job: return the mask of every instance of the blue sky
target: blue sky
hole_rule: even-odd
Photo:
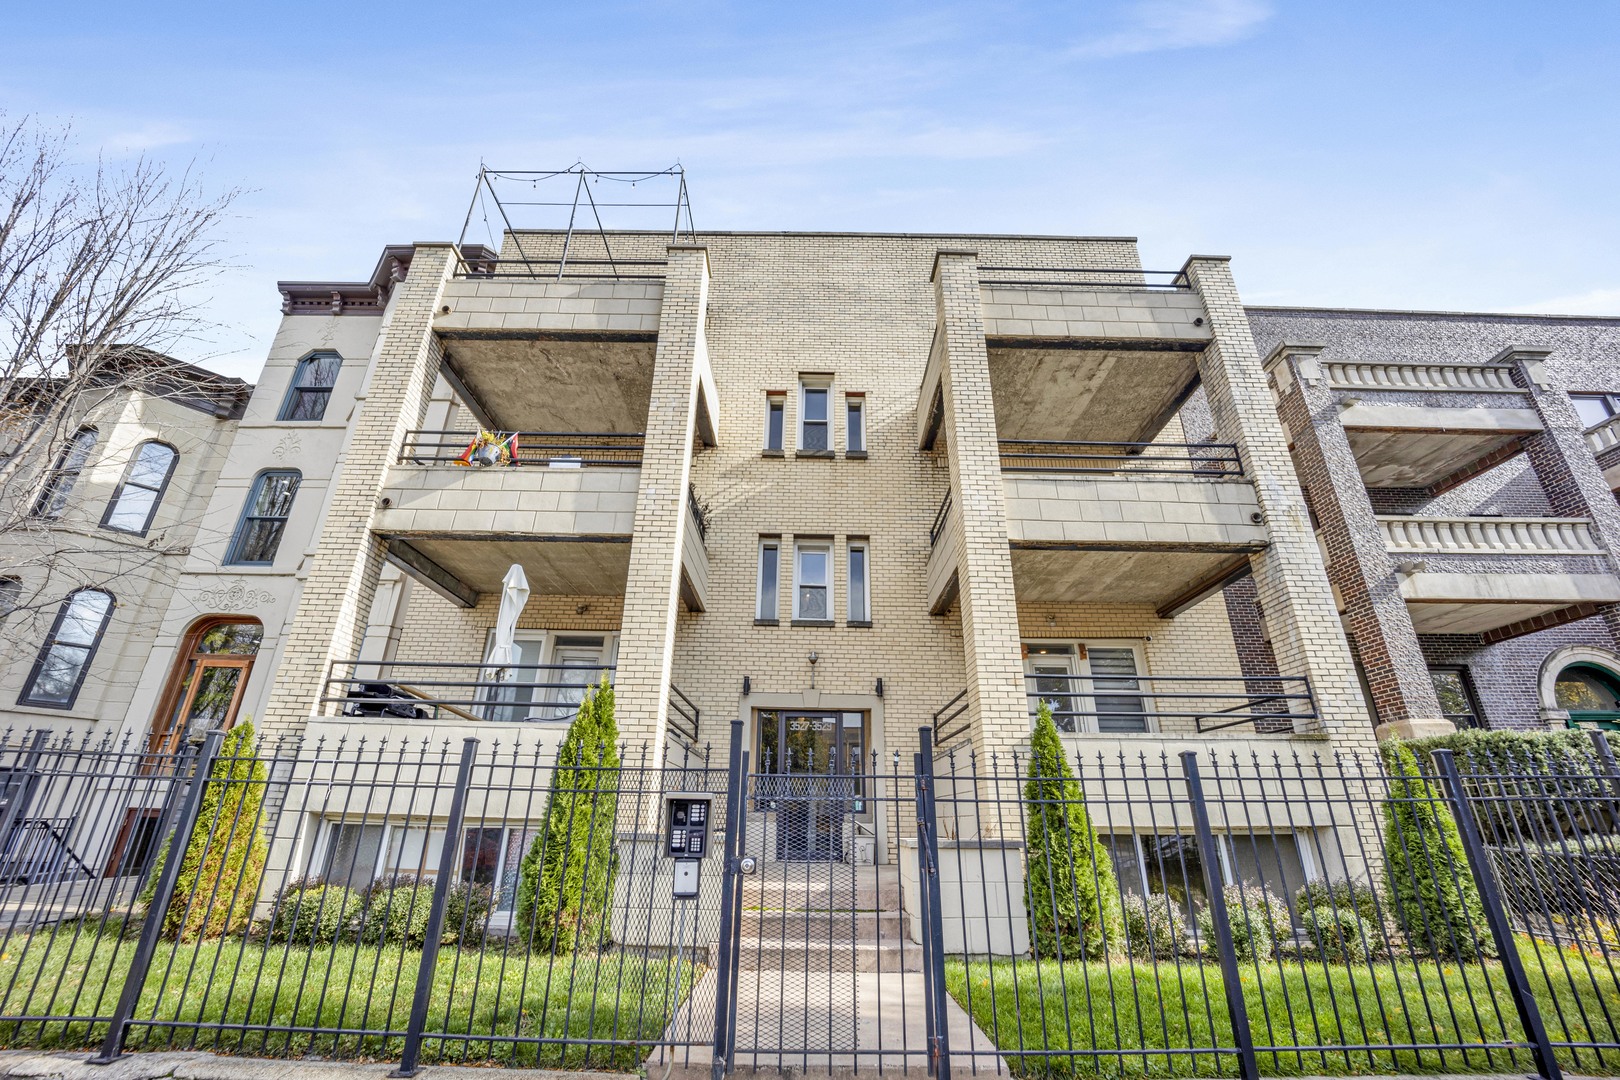
[[[686,166],[697,227],[1138,235],[1147,266],[1176,268],[1188,253],[1228,253],[1249,303],[1620,314],[1620,212],[1616,197],[1620,6],[1612,3],[1300,3],[1287,0],[1131,0],[953,4],[660,2],[252,5],[207,3],[13,5],[0,44],[0,110],[74,122],[84,152],[201,162],[212,185],[246,187],[226,238],[233,265],[207,300],[220,329],[189,356],[251,379],[278,318],[277,279],[361,279],[385,243],[456,237],[480,159],[504,168]]]

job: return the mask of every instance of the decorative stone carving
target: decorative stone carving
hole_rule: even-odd
[[[208,589],[200,590],[197,595],[202,605],[213,610],[222,611],[242,611],[277,603],[275,596],[266,590],[249,585],[245,580],[238,579],[232,582]]]
[[[271,455],[280,462],[285,462],[301,453],[302,447],[300,434],[296,432],[290,432],[283,435],[271,451]]]

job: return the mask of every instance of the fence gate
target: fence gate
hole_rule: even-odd
[[[919,788],[916,771],[902,771],[898,755],[883,769],[877,760],[842,745],[837,716],[786,716],[781,767],[755,772],[743,767],[741,791],[734,793],[737,826],[727,900],[731,905],[728,949],[722,951],[730,1010],[716,1044],[730,1067],[801,1070],[927,1068],[935,997],[925,982],[924,938],[926,891],[917,889]],[[884,850],[889,836],[899,836],[898,859]]]

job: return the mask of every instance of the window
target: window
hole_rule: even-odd
[[[846,395],[846,456],[865,456],[866,452],[864,414],[865,395]]]
[[[869,599],[868,564],[868,548],[866,543],[851,541],[848,546],[848,608],[847,617],[850,624],[870,624],[871,617]]]
[[[831,445],[829,434],[829,408],[830,386],[805,381],[801,385],[800,434],[798,452],[808,454],[831,453]]]
[[[379,875],[382,867],[385,826],[380,824],[344,823],[331,823],[328,828],[326,851],[318,876],[322,881],[355,889],[367,888]]]
[[[1620,395],[1599,393],[1571,393],[1570,397],[1584,427],[1589,429],[1603,423],[1620,413]]]
[[[767,395],[767,409],[765,431],[765,451],[780,454],[783,450],[785,398],[782,394]]]
[[[1042,702],[1047,705],[1060,732],[1140,733],[1150,730],[1148,702],[1139,678],[1143,670],[1136,646],[1124,644],[1054,643],[1025,643],[1026,693],[1031,716],[1035,717]]]
[[[123,480],[109,504],[101,525],[116,530],[144,535],[149,528],[177,462],[177,452],[170,445],[149,440],[138,447]]]
[[[775,623],[778,618],[778,587],[779,543],[775,540],[764,540],[760,545],[756,620]]]
[[[71,708],[87,674],[90,664],[107,626],[114,603],[112,595],[96,589],[84,589],[72,594],[64,601],[19,698],[19,704],[64,708]]]
[[[465,883],[483,885],[491,888],[493,913],[509,917],[514,909],[521,863],[540,833],[538,829],[504,826],[469,827],[465,830],[459,880]]]
[[[302,476],[296,470],[264,472],[258,476],[251,491],[226,560],[230,565],[269,565],[273,562]]]
[[[1114,833],[1099,836],[1111,854],[1121,891],[1131,895],[1153,894],[1170,896],[1185,912],[1207,906],[1202,857],[1197,839],[1189,834],[1134,834]],[[1263,887],[1285,903],[1314,876],[1307,861],[1308,848],[1301,840],[1311,834],[1240,831],[1215,835],[1221,881],[1226,885],[1243,884]]]
[[[278,417],[278,421],[317,421],[322,420],[341,365],[341,359],[336,353],[315,354],[300,361],[296,369]]]
[[[793,618],[798,621],[819,622],[830,621],[832,617],[829,599],[830,587],[830,545],[824,542],[798,544],[796,552],[794,607]]]
[[[1554,693],[1557,708],[1569,710],[1572,721],[1589,721],[1614,720],[1620,717],[1620,680],[1612,673],[1593,664],[1577,663],[1564,668],[1557,676]]]
[[[1434,666],[1429,668],[1431,679],[1439,701],[1442,715],[1460,729],[1481,727],[1478,708],[1465,669],[1459,666]]]
[[[22,583],[20,579],[15,577],[2,577],[0,581],[0,621],[16,610],[21,600]]]
[[[97,440],[97,429],[87,427],[78,431],[61,452],[34,508],[34,517],[58,517],[66,506],[79,477]]]

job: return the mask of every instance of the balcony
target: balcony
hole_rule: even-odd
[[[981,299],[996,419],[1001,436],[1016,439],[1094,439],[1128,442],[1153,438],[1197,385],[1199,355],[1211,339],[1203,306],[1179,272],[1146,271],[1134,268],[1043,268],[980,266]],[[921,446],[931,447],[942,417],[937,350],[919,391],[918,418]]]
[[[1315,722],[1319,713],[1309,681],[1305,677],[1185,674],[1117,676],[1033,673],[1026,675],[1026,696],[1032,716],[1043,703],[1050,709],[1058,731],[1068,734],[1130,735],[1135,734],[1193,735],[1237,730],[1252,734],[1285,734]]]
[[[472,662],[382,661],[350,660],[332,663],[319,703],[320,716],[452,722],[532,722],[565,724],[573,719],[586,689],[605,677],[613,683],[614,665],[560,664],[495,666]]]
[[[1400,588],[1418,633],[1474,633],[1508,637],[1537,627],[1529,621],[1567,609],[1620,601],[1620,580],[1611,572],[1605,552],[1585,519],[1535,518],[1426,518],[1383,515],[1378,519],[1386,548],[1400,572]]]
[[[1163,617],[1172,617],[1247,569],[1249,556],[1265,547],[1269,539],[1252,485],[1243,476],[1235,446],[1228,444],[1116,444],[1002,440],[1001,457],[1015,585],[1020,600],[1068,603],[1124,602],[1153,605]]]
[[[1584,436],[1587,444],[1597,459],[1611,490],[1620,491],[1620,416],[1616,416],[1586,430]]]
[[[1327,361],[1320,364],[1327,383],[1339,399],[1341,421],[1367,487],[1446,489],[1517,452],[1522,437],[1544,428],[1524,393],[1513,383],[1511,366],[1489,364],[1477,365],[1380,362]]]

